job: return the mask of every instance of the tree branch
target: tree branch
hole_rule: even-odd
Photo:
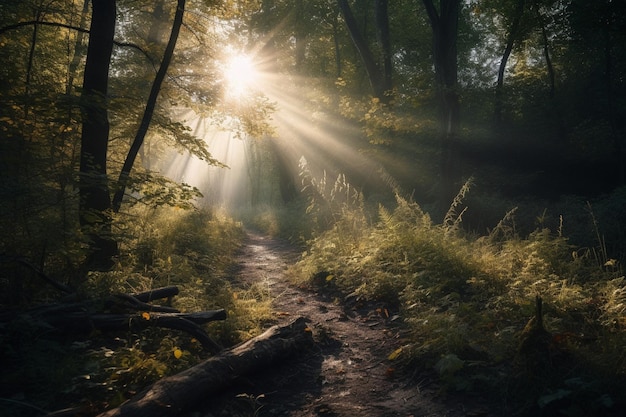
[[[59,22],[52,22],[32,20],[33,21],[26,21],[20,22],[0,28],[0,36],[9,31],[18,29],[22,27],[39,25],[43,26],[58,27],[76,31],[87,34],[91,33],[88,29]],[[133,43],[127,42],[113,41],[114,45],[118,47],[128,47],[136,50],[146,57],[151,64],[155,67],[154,61],[150,55],[138,45]]]

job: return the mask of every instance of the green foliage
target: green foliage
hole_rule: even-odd
[[[267,284],[262,282],[248,288],[235,288],[230,281],[232,263],[245,235],[241,224],[221,213],[207,210],[183,210],[171,207],[149,208],[138,206],[128,212],[127,217],[119,220],[121,240],[119,261],[111,272],[91,272],[78,289],[78,296],[97,300],[113,293],[133,293],[168,285],[177,285],[181,293],[172,299],[172,306],[182,311],[189,312],[223,308],[227,311],[228,320],[210,323],[204,327],[211,337],[223,346],[231,346],[260,333],[272,316],[272,302]],[[72,406],[94,407],[99,410],[119,404],[155,380],[185,369],[208,357],[199,342],[185,333],[151,327],[141,332],[94,333],[83,339],[79,336],[75,338],[53,337],[48,327],[25,318],[2,325],[0,341],[5,357],[5,367],[0,380],[0,385],[7,398],[23,398],[30,405],[49,410]],[[24,405],[12,403],[9,408],[12,415],[19,416]]]
[[[483,390],[507,397],[506,387],[522,384],[520,370],[502,374],[502,367],[512,367],[518,350],[520,333],[533,313],[533,299],[538,293],[544,299],[546,327],[554,337],[553,347],[567,365],[556,361],[532,390],[521,389],[516,395],[546,395],[542,402],[556,401],[548,394],[564,376],[580,375],[595,381],[607,378],[621,379],[626,372],[626,361],[617,348],[626,338],[623,322],[626,288],[623,276],[616,277],[609,267],[598,268],[596,260],[585,251],[578,251],[561,233],[561,227],[554,232],[544,228],[537,229],[526,238],[519,237],[512,226],[515,210],[511,210],[487,236],[468,236],[460,227],[463,198],[469,190],[469,182],[460,191],[442,225],[433,224],[428,214],[415,202],[398,196],[393,210],[380,206],[376,219],[368,221],[361,207],[344,208],[332,226],[315,238],[292,272],[295,279],[312,282],[321,271],[332,277],[332,286],[346,294],[352,293],[362,300],[383,301],[400,315],[412,333],[402,351],[393,353],[394,360],[407,365],[437,370],[444,386],[453,390]],[[598,391],[598,399],[613,392],[611,386],[602,384]]]

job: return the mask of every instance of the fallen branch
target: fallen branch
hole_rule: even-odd
[[[108,307],[116,304],[120,304],[129,309],[137,311],[161,312],[166,313],[177,313],[180,311],[172,307],[156,305],[149,304],[138,299],[136,296],[127,294],[117,294],[111,297]]]
[[[48,331],[68,333],[83,333],[88,334],[94,330],[111,331],[141,330],[151,327],[159,327],[184,331],[197,339],[205,349],[213,353],[221,352],[222,347],[212,340],[206,332],[200,325],[214,321],[227,319],[225,309],[212,310],[192,313],[181,313],[177,309],[167,306],[158,306],[146,303],[153,299],[171,297],[178,293],[178,287],[171,286],[136,294],[118,294],[110,296],[105,299],[88,300],[80,302],[64,302],[38,306],[26,311],[14,310],[0,311],[0,324],[16,320],[20,318],[43,327]]]
[[[274,326],[259,336],[224,352],[178,374],[161,379],[147,389],[119,407],[102,413],[97,417],[165,417],[176,416],[182,411],[216,393],[238,377],[256,371],[288,356],[296,354],[313,343],[313,338],[304,318],[298,318],[290,324],[282,327]]]
[[[179,294],[179,290],[177,286],[166,286],[168,287],[163,287],[149,290],[144,292],[132,294],[133,297],[142,302],[147,303],[154,300],[159,299],[166,298],[170,298]]]
[[[95,314],[83,311],[65,312],[61,314],[38,318],[54,329],[71,333],[88,333],[94,330],[108,331],[133,330],[141,330],[151,327],[159,327],[185,331],[197,339],[204,348],[214,353],[221,351],[221,347],[209,337],[205,331],[198,325],[214,321],[227,319],[225,309],[216,310],[193,313],[161,313],[147,312],[131,314]]]
[[[23,266],[31,270],[41,279],[63,293],[70,294],[74,293],[74,289],[62,283],[51,278],[42,271],[42,270],[27,259],[22,257],[8,256],[0,254],[0,262],[4,263],[13,262]]]

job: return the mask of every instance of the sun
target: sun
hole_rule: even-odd
[[[258,87],[260,75],[251,56],[243,53],[238,53],[230,56],[223,67],[223,75],[225,83],[225,96],[232,98],[240,98],[254,92]]]

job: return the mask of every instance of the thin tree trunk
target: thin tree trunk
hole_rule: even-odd
[[[557,124],[558,134],[558,140],[562,143],[567,143],[567,137],[566,129],[560,108],[556,102],[556,76],[551,56],[548,35],[545,23],[539,7],[536,5],[536,16],[541,28],[542,39],[543,43],[543,50],[546,66],[549,84],[549,96],[551,109],[554,113]]]
[[[117,245],[111,236],[111,204],[106,169],[109,132],[109,126],[107,104],[108,76],[114,37],[116,18],[116,0],[100,0],[92,2],[92,15],[89,42],[85,67],[81,103],[83,116],[81,139],[80,172],[79,184],[80,202],[79,215],[81,228],[86,236],[90,238],[90,251],[86,266],[91,269],[109,269],[112,265],[112,258],[117,250]]]
[[[342,77],[342,70],[341,55],[339,39],[339,26],[336,14],[333,18],[333,35],[335,55],[336,75],[337,79],[338,78]]]
[[[119,212],[125,191],[128,184],[133,166],[138,153],[142,145],[153,117],[157,99],[163,82],[172,59],[174,51],[183,21],[186,0],[178,0],[176,11],[169,40],[164,53],[163,59],[153,83],[140,126],[137,132],[123,166],[118,180],[117,187],[113,200],[113,208],[114,212]]]
[[[497,128],[502,124],[503,103],[503,95],[504,77],[507,64],[513,49],[514,44],[518,37],[521,19],[523,15],[525,4],[525,0],[518,0],[515,11],[512,24],[507,38],[505,50],[502,57],[499,68],[495,92],[495,96],[494,117]]]
[[[74,50],[74,54],[70,63],[68,71],[68,80],[66,86],[66,94],[69,96],[72,92],[74,85],[74,76],[76,73],[80,62],[82,57],[83,47],[83,41],[85,36],[85,32],[77,31],[76,38]],[[78,26],[80,28],[84,27],[87,20],[89,8],[89,0],[84,0],[83,7],[81,13],[80,22]]]
[[[27,65],[25,84],[25,90],[26,96],[30,96],[31,81],[33,69],[34,62],[34,58],[36,47],[38,37],[39,25],[35,24],[33,27],[33,30],[31,38],[31,43],[29,51],[29,55]],[[37,10],[34,21],[37,22],[41,19],[41,11]],[[29,105],[27,104],[25,108],[24,112],[25,120],[29,115]]]

